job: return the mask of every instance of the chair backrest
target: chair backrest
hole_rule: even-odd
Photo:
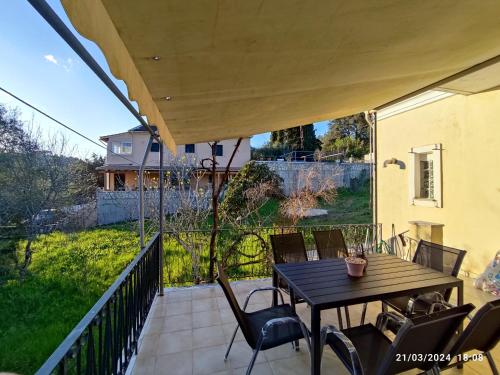
[[[444,353],[449,342],[467,315],[474,309],[474,305],[470,304],[452,308],[427,315],[420,316],[407,321],[400,329],[389,350],[386,354],[380,366],[377,370],[377,374],[394,374],[416,368],[426,371],[430,370],[439,358],[434,359],[434,357],[429,358],[425,356],[437,355]]]
[[[249,322],[247,318],[246,313],[241,309],[232,289],[225,273],[220,264],[217,264],[218,270],[217,281],[221,287],[235,316],[238,323],[246,340],[251,347],[255,347],[255,340],[251,332]]]
[[[433,269],[454,277],[458,276],[466,251],[434,243],[428,241],[420,240],[417,247],[413,260],[413,262]],[[452,289],[447,290],[442,292],[444,298],[447,302],[451,295]]]
[[[458,354],[467,352],[471,350],[479,350],[484,352],[489,351],[495,347],[500,338],[500,299],[486,303],[475,315],[453,346],[450,351],[451,356],[453,357]]]
[[[275,264],[286,263],[303,262],[307,261],[307,254],[302,233],[289,233],[285,234],[271,235],[270,237],[274,259]]]
[[[319,259],[323,259],[343,257],[347,256],[348,252],[341,229],[332,229],[334,230],[317,231],[313,231],[313,234]]]

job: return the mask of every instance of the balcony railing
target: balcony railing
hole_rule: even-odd
[[[91,375],[124,374],[132,356],[137,350],[138,340],[156,294],[159,288],[160,252],[160,237],[157,233],[127,267],[113,284],[78,324],[37,372],[37,374],[82,374]]]
[[[353,251],[358,249],[361,244],[366,251],[374,251],[377,240],[380,236],[381,225],[376,226],[371,224],[338,224],[332,225],[285,226],[231,229],[220,229],[217,240],[217,259],[223,262],[229,277],[236,279],[262,277],[271,277],[272,254],[269,236],[275,234],[294,232],[302,232],[310,260],[316,256],[313,231],[335,229],[341,229],[348,248]],[[165,233],[164,245],[165,263],[165,280],[166,286],[188,285],[208,280],[210,231],[205,229],[200,231],[188,231],[177,233]]]

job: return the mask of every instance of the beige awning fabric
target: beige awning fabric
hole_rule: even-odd
[[[416,1],[386,0],[136,0],[61,0],[70,19],[79,32],[100,46],[114,75],[127,83],[130,99],[138,102],[141,113],[147,116],[148,122],[157,126],[163,139],[172,150],[174,145],[240,137],[338,117],[374,108],[500,54],[500,0],[438,0]]]

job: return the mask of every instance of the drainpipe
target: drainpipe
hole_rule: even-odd
[[[140,233],[140,244],[142,250],[145,247],[144,230],[144,184],[143,180],[144,170],[146,163],[147,157],[153,141],[153,136],[151,135],[145,151],[142,163],[139,170],[139,219],[140,225],[139,229]]]
[[[369,123],[370,129],[369,135],[370,137],[369,143],[370,145],[370,162],[371,166],[370,171],[370,197],[372,208],[372,221],[375,229],[374,232],[374,236],[375,244],[377,245],[382,234],[378,229],[378,212],[377,189],[377,162],[378,158],[377,147],[377,115],[376,111],[369,111],[365,113],[365,117]]]
[[[373,146],[373,196],[372,200],[373,204],[373,221],[376,226],[375,237],[375,242],[377,245],[379,240],[378,223],[378,175],[377,171],[378,165],[378,158],[377,135],[377,112],[373,111],[371,114],[371,120],[373,128],[373,139],[372,137]]]
[[[160,200],[159,205],[160,216],[159,217],[159,240],[160,238],[159,247],[159,251],[160,253],[159,258],[159,279],[160,286],[159,295],[162,296],[164,295],[164,285],[163,262],[163,243],[164,221],[164,173],[163,169],[164,157],[164,151],[163,142],[160,142],[159,145],[160,156],[159,165],[159,200]]]

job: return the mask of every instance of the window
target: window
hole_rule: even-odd
[[[150,151],[153,152],[159,152],[160,147],[159,143],[155,142],[154,141],[151,145],[151,147]]]
[[[441,180],[441,153],[442,149],[440,143],[426,146],[412,148],[410,151],[411,156],[409,174],[409,200],[410,204],[415,205],[431,207],[442,207]]]
[[[185,153],[195,153],[195,145],[193,144],[186,144],[185,147]]]
[[[128,141],[124,141],[122,142],[113,142],[112,145],[112,149],[113,153],[120,154],[132,154],[132,142]]]
[[[216,156],[223,156],[223,145],[216,145]]]

